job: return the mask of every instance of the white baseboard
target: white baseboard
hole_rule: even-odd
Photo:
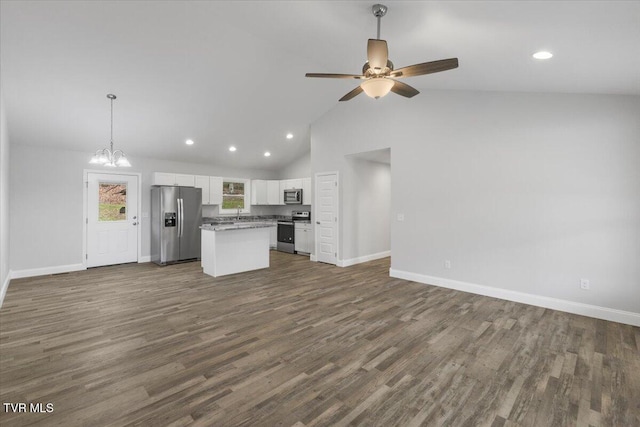
[[[317,256],[315,254],[311,254],[310,257],[310,261],[315,262],[317,262]]]
[[[31,277],[54,274],[66,273],[76,271],[86,270],[86,267],[81,263],[79,264],[75,264],[56,266],[22,270],[12,271],[11,275],[11,279]]]
[[[0,308],[1,308],[8,289],[12,274],[11,270],[9,270],[7,276],[1,286],[0,291]]]
[[[385,251],[377,253],[368,255],[344,260],[337,260],[337,267],[346,267],[361,263],[362,263],[388,257],[391,255],[391,251]]]
[[[470,283],[398,270],[390,268],[390,277],[403,279],[425,284],[438,286],[451,289],[532,305],[590,317],[627,324],[640,327],[640,313],[631,312],[554,298]]]
[[[138,259],[138,263],[146,263],[151,262],[151,257],[149,256],[142,256]]]

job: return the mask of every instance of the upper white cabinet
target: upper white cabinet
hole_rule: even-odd
[[[280,180],[267,180],[267,205],[277,205],[281,204],[280,201],[281,197],[283,197],[283,193],[280,190]]]
[[[195,176],[195,188],[202,188],[202,205],[210,205],[210,176]]]
[[[268,185],[266,180],[251,180],[251,205],[264,205],[268,204]]]
[[[153,175],[153,180],[152,185],[175,185],[175,174],[156,172]]]
[[[195,187],[195,177],[192,175],[170,173],[154,172],[152,180],[152,185],[160,185],[183,186],[188,186]]]
[[[303,178],[302,181],[302,185],[303,195],[302,193],[303,199],[303,205],[311,205],[312,203],[311,178]]]
[[[153,175],[153,180],[152,185],[159,185],[186,186],[195,187],[195,175],[178,174],[170,173],[155,172]]]
[[[177,174],[175,176],[176,185],[181,186],[187,186],[194,187],[195,185],[195,175]]]
[[[252,180],[252,198],[251,205],[283,205],[284,203],[283,197],[284,187],[284,181],[276,180]]]
[[[285,180],[280,181],[284,183],[283,191],[286,189],[301,189],[302,187],[302,179],[289,179]]]
[[[284,205],[284,190],[289,189],[303,189],[303,205],[312,205],[311,178],[301,178],[299,179],[273,180],[252,180],[250,185],[251,205]],[[223,201],[223,178],[219,177],[156,172],[154,172],[152,178],[152,185],[190,186],[202,189],[202,205],[221,205]]]
[[[214,177],[209,177],[210,182],[209,197],[209,204],[214,205],[221,205],[223,198],[223,177]]]
[[[278,204],[280,205],[284,205],[284,191],[287,187],[287,180],[280,180],[279,183],[279,187]]]

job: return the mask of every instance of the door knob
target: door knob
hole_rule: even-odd
[[[133,216],[134,221],[136,218],[137,220],[137,216]]]
[[[136,226],[137,224],[137,222],[133,222],[132,226],[133,225]]]
[[[317,223],[315,224],[320,225],[320,222],[318,221],[315,222]]]

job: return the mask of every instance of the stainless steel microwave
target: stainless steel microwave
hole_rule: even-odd
[[[287,204],[302,204],[302,189],[288,189],[284,190],[284,203]]]

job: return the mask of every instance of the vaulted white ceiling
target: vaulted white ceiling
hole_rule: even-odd
[[[114,105],[114,137],[116,148],[124,148],[134,165],[136,156],[275,170],[309,150],[309,125],[331,108],[352,108],[360,102],[386,102],[362,97],[341,104],[336,101],[358,83],[352,80],[306,79],[305,72],[359,73],[366,58],[366,41],[376,35],[376,22],[370,11],[374,1],[279,1],[191,2],[175,1],[30,1],[1,1],[1,81],[11,143],[66,148],[91,153],[109,143],[109,106],[106,93],[118,95]],[[458,56],[461,67],[443,73],[409,78],[404,81],[422,91],[431,89],[640,94],[640,2],[636,1],[405,1],[383,1],[390,9],[382,21],[381,38],[388,41],[390,57],[397,68],[416,63]],[[553,59],[543,62],[530,58],[533,52],[544,49],[554,53]],[[183,143],[188,137],[196,142],[190,148]],[[239,150],[230,154],[228,145],[235,145]],[[289,131],[295,135],[290,141],[284,137]],[[270,151],[273,155],[266,159],[262,152]]]

